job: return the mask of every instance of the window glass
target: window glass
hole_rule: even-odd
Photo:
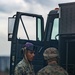
[[[53,27],[51,39],[55,39],[56,35],[58,34],[59,26],[59,19],[57,18],[55,19],[54,20]],[[59,37],[56,38],[59,39]]]
[[[41,35],[42,37],[41,32],[41,19],[36,17],[22,16],[19,22],[19,25],[17,38],[20,39],[33,40],[37,40],[41,41]]]
[[[38,40],[41,41],[41,19],[38,18]]]
[[[18,31],[18,33],[17,37],[20,39],[21,39],[34,40],[36,39],[36,18],[24,16],[20,17],[22,18],[22,20],[20,19]],[[28,39],[28,38],[29,38],[30,39]]]

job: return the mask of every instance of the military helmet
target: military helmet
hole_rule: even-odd
[[[55,57],[59,57],[59,54],[57,49],[53,47],[49,48],[48,48],[44,51],[43,55],[45,60],[48,60]]]

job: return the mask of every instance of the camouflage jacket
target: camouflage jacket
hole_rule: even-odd
[[[68,74],[63,68],[56,64],[50,64],[52,65],[48,65],[40,70],[37,75],[68,75]]]
[[[25,59],[23,59],[16,65],[14,75],[35,75],[33,68],[33,65],[28,63]]]

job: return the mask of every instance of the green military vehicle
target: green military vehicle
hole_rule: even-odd
[[[36,74],[37,72],[37,71],[46,65],[46,63],[44,59],[43,60],[43,55],[42,55],[45,49],[49,47],[56,47],[59,51],[60,55],[60,59],[59,61],[60,65],[68,71],[69,75],[75,75],[75,59],[74,61],[75,53],[75,2],[71,3],[67,3],[59,4],[59,10],[57,7],[55,10],[51,10],[48,15],[46,23],[46,25],[44,25],[44,17],[43,19],[42,15],[32,14],[31,13],[17,12],[13,17],[9,17],[8,20],[9,20],[8,23],[9,23],[8,26],[9,27],[8,30],[8,41],[11,41],[11,49],[10,66],[10,75],[14,75],[14,69],[16,64],[21,60],[23,55],[21,53],[21,49],[26,42],[31,42],[35,45],[36,45],[35,57],[33,63]]]

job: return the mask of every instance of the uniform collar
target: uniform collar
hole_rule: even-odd
[[[47,64],[53,66],[58,65],[58,63],[49,63]]]

